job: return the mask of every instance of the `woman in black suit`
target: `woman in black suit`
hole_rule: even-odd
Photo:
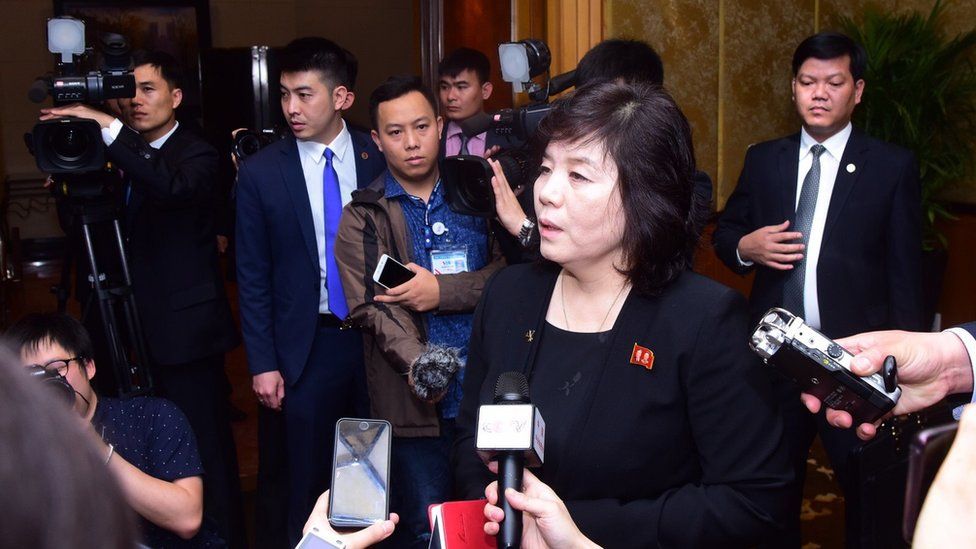
[[[790,472],[781,442],[782,428],[758,361],[747,349],[746,302],[740,294],[689,271],[689,259],[697,241],[693,178],[695,166],[689,125],[667,92],[645,85],[604,84],[585,87],[556,104],[537,130],[543,160],[534,193],[544,262],[511,267],[499,273],[485,289],[474,323],[455,452],[456,478],[461,498],[481,497],[492,476],[474,452],[477,409],[492,400],[494,384],[502,371],[522,371],[529,380],[530,396],[546,420],[545,463],[535,473],[559,494],[584,536],[607,547],[755,545],[778,528]]]

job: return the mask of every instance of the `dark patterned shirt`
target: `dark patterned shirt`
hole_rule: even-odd
[[[171,402],[162,398],[140,397],[125,399],[102,398],[98,398],[97,407],[91,422],[105,442],[113,445],[116,453],[141,471],[155,478],[170,482],[183,478],[204,475],[203,469],[194,435],[184,414]],[[192,540],[183,540],[171,532],[142,519],[143,542],[150,547],[220,547],[223,543],[205,526]]]

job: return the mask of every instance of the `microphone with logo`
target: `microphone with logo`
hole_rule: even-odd
[[[522,529],[522,513],[513,509],[504,496],[506,488],[522,489],[523,467],[539,467],[544,461],[545,424],[538,409],[530,403],[528,392],[528,382],[521,372],[505,372],[499,375],[495,389],[494,404],[481,406],[478,413],[478,429],[476,437],[476,448],[480,456],[486,463],[495,459],[498,463],[498,506],[504,511],[505,517],[501,523],[497,539],[497,549],[520,548]]]

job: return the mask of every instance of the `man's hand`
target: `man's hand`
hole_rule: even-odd
[[[886,356],[891,355],[896,358],[898,382],[903,394],[890,414],[899,415],[918,411],[937,403],[950,394],[973,391],[972,367],[964,344],[957,336],[949,332],[927,333],[896,331],[880,331],[861,334],[837,340],[837,343],[855,355],[851,363],[852,372],[860,376],[866,376],[880,371]],[[825,413],[828,422],[838,428],[851,428],[853,421],[849,413],[828,408]],[[875,424],[866,423],[857,426],[857,435],[864,440],[868,440],[876,435],[876,427],[880,421]],[[801,398],[808,409],[814,413],[819,411],[821,402],[810,394],[802,394]]]
[[[508,233],[514,236],[518,236],[523,222],[527,217],[510,186],[499,162],[493,159],[488,160],[495,174],[491,181],[492,188],[495,196],[496,213],[499,221]]]
[[[285,395],[283,379],[279,371],[274,370],[253,376],[252,383],[253,390],[257,397],[260,404],[273,410],[281,411],[282,407],[282,402]]]
[[[116,117],[85,105],[78,103],[63,107],[57,107],[41,109],[41,113],[40,120],[50,120],[60,118],[67,116],[73,116],[79,118],[90,119],[96,121],[102,129],[107,129]]]
[[[216,241],[218,253],[222,255],[226,253],[229,245],[229,240],[227,236],[221,235],[216,235]]]
[[[566,506],[554,491],[528,470],[523,470],[523,492],[509,488],[504,495],[513,508],[523,512],[523,520],[522,547],[527,549],[546,548],[598,547],[582,534],[570,515]],[[484,526],[485,534],[496,536],[500,529],[499,522],[505,519],[503,510],[498,505],[498,484],[496,480],[486,487],[485,492],[488,502],[485,506],[484,514],[487,521]],[[497,475],[497,462],[491,462],[488,468]]]
[[[768,267],[780,270],[789,270],[793,268],[792,263],[800,260],[803,256],[804,244],[789,243],[802,237],[801,232],[786,231],[790,224],[788,220],[778,225],[764,226],[742,237],[739,241],[737,250],[742,261],[752,261]]]
[[[385,295],[379,295],[374,298],[375,301],[383,303],[397,303],[418,312],[424,312],[436,309],[440,303],[439,284],[435,275],[423,267],[411,262],[404,266],[417,274],[408,281],[386,291]]]
[[[358,549],[373,546],[391,535],[399,519],[397,513],[390,513],[389,520],[377,522],[364,529],[341,535],[334,530],[328,520],[330,491],[326,490],[319,497],[303,529],[303,535],[313,528],[331,537],[338,537],[345,543],[346,549]]]
[[[912,546],[918,548],[969,547],[976,546],[976,530],[973,526],[972,517],[973,510],[976,506],[976,406],[969,405],[964,410],[954,442],[929,491],[919,516]]]

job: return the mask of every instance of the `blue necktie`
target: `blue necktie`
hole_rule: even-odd
[[[326,161],[323,176],[323,188],[325,223],[326,251],[326,279],[328,295],[328,305],[330,312],[341,319],[345,319],[348,314],[348,310],[334,253],[334,245],[342,209],[342,202],[338,177],[333,165],[334,152],[327,147],[324,152]]]

